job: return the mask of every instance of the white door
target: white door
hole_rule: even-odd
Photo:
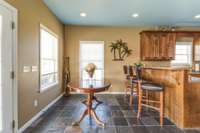
[[[13,82],[11,73],[12,71],[12,25],[12,13],[8,8],[1,4],[0,5],[0,133],[12,133],[13,131],[12,127],[13,113]]]

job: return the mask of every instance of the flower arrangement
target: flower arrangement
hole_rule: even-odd
[[[89,63],[85,68],[85,70],[88,74],[90,78],[92,78],[94,74],[96,68],[97,68],[95,64],[93,63]]]
[[[144,66],[144,64],[140,62],[136,63],[134,63],[134,66],[138,68],[140,68]]]

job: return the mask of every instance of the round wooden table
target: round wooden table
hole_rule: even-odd
[[[94,96],[95,93],[102,92],[108,90],[110,88],[111,84],[110,82],[103,80],[79,80],[81,81],[74,82],[70,82],[68,85],[68,87],[77,92],[83,93],[87,94],[87,99],[81,102],[87,106],[87,107],[78,121],[73,123],[72,125],[74,126],[79,125],[82,120],[83,120],[86,115],[92,116],[95,120],[97,124],[104,127],[105,125],[98,117],[95,112],[95,108],[92,108],[93,102],[94,99],[98,104],[103,103],[97,99],[98,98]]]

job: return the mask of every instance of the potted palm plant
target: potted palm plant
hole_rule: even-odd
[[[117,47],[116,43],[114,43],[112,42],[110,46],[111,48],[111,53],[112,51],[114,55],[114,59],[117,59],[116,54]]]
[[[128,48],[127,43],[122,41],[122,39],[118,40],[116,42],[112,42],[110,46],[111,49],[111,53],[112,51],[114,55],[114,59],[112,60],[117,61],[123,61],[125,57],[127,57],[131,55],[132,54],[132,50]]]
[[[132,50],[127,47],[129,46],[124,46],[123,48],[122,55],[122,59],[126,58],[124,57],[126,56],[127,57],[131,55],[132,54]]]

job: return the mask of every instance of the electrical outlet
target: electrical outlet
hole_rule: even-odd
[[[38,71],[38,67],[36,66],[32,66],[31,69],[32,67],[32,72],[37,72]]]
[[[31,71],[31,67],[29,66],[24,66],[23,68],[23,72],[26,73],[30,72]]]
[[[38,105],[38,100],[34,100],[34,107],[37,107]]]

